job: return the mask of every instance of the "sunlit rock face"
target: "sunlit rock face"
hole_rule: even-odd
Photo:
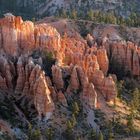
[[[111,45],[105,44],[105,47],[109,56],[110,60],[110,61],[114,62],[114,64],[120,65],[121,68],[121,65],[126,72],[127,74],[128,72],[132,75],[138,77],[140,77],[140,48],[135,44],[131,42],[119,42],[117,43],[112,43]]]
[[[53,65],[52,70],[53,81],[56,86],[57,89],[59,90],[63,89],[64,85],[64,83],[62,75],[62,71],[59,67],[55,66],[54,67]]]
[[[13,62],[2,56],[1,57],[1,66],[4,66],[0,68],[0,82],[1,84],[0,89],[5,91],[6,90],[8,94],[14,97],[17,101],[26,96],[27,100],[29,98],[33,99],[31,101],[31,103],[33,103],[37,111],[39,116],[44,115],[45,117],[46,113],[51,112],[54,110],[54,105],[53,103],[50,95],[51,93],[48,87],[48,83],[47,83],[44,71],[41,68],[38,64],[34,64],[34,62],[32,58],[30,58],[22,56],[18,58],[16,65]]]
[[[34,23],[30,21],[26,21],[24,22],[21,17],[9,16],[2,19],[0,19],[0,48],[7,54],[13,56],[18,56],[21,54],[26,53],[26,54],[37,48],[43,49],[47,49],[49,51],[59,51],[60,47],[60,36],[56,29],[46,24],[44,24],[34,25]]]
[[[64,86],[63,84],[63,89],[61,88],[62,89],[58,88],[61,86],[57,86],[59,84],[57,83],[56,83],[56,87],[59,92],[58,93],[59,100],[62,102],[64,101],[64,104],[66,104],[66,101],[64,95],[62,97],[62,90],[66,95],[70,96],[69,95],[71,96],[78,93],[80,98],[82,102],[86,104],[92,108],[96,108],[97,106],[97,94],[94,88],[93,84],[88,81],[88,78],[81,67],[79,66],[71,66],[73,65],[61,68],[57,66],[55,66],[55,69],[60,72],[61,70],[61,76],[63,76],[58,78],[62,79],[60,81],[63,79],[65,80],[68,76],[69,78],[69,83],[67,87],[63,80]],[[53,69],[52,74],[55,78],[57,73]],[[66,72],[62,74],[62,71],[64,71]],[[54,69],[54,67],[51,68]],[[59,82],[59,79],[58,80]],[[60,82],[59,83],[60,85]]]
[[[112,92],[108,93],[107,91],[103,91],[104,84],[103,84],[107,74],[109,67],[109,60],[107,54],[106,49],[102,47],[100,48],[96,48],[98,47],[94,46],[90,48],[86,45],[85,41],[81,40],[83,39],[75,38],[71,37],[71,38],[66,37],[62,39],[62,43],[63,49],[62,47],[63,59],[63,63],[69,65],[71,64],[79,66],[82,68],[84,75],[81,77],[85,77],[87,76],[89,82],[94,84],[93,85],[95,86],[95,90],[98,89],[101,93],[105,94],[105,99],[107,99],[109,101],[114,100],[115,96],[116,98],[117,92],[115,86],[114,80],[112,79],[107,88],[111,91],[112,89]],[[69,92],[70,91],[70,87],[76,89],[79,87],[79,82],[77,76],[77,70],[73,70],[72,73],[71,81],[73,81],[69,88]],[[106,98],[106,96],[110,96],[110,98]],[[97,94],[93,95],[96,96],[96,95]]]
[[[116,89],[115,82],[113,80],[112,76],[109,76],[103,80],[102,87],[102,93],[107,101],[109,101],[113,99],[115,99],[116,95]]]
[[[23,21],[21,17],[9,16],[0,20],[0,85],[0,89],[3,90],[8,91],[8,94],[13,96],[17,101],[24,97],[26,101],[30,99],[32,105],[34,105],[39,117],[46,116],[47,119],[55,108],[55,102],[57,101],[61,102],[65,106],[67,106],[67,101],[66,96],[71,96],[74,94],[78,94],[80,98],[84,105],[87,105],[91,108],[97,108],[98,96],[97,90],[102,93],[102,94],[107,101],[114,100],[117,94],[114,81],[112,76],[106,77],[109,67],[109,61],[107,55],[106,48],[98,48],[93,42],[91,47],[88,46],[86,40],[79,36],[70,36],[66,35],[62,38],[56,29],[47,24],[35,24],[30,21]],[[56,60],[56,64],[51,67],[52,71],[52,77],[50,78],[46,76],[44,71],[42,68],[42,60],[41,55],[37,64],[31,55],[34,50],[46,51],[52,53]],[[133,60],[136,63],[133,63],[133,72],[138,74],[138,70],[134,66],[134,65],[138,66],[138,57],[135,53]],[[115,48],[112,52],[116,56]],[[128,52],[127,58],[131,54],[128,50]],[[122,51],[119,53],[123,53],[126,51]],[[91,41],[91,35],[90,38]]]
[[[99,49],[97,52],[97,59],[100,66],[100,68],[103,72],[105,75],[106,75],[108,71],[109,61],[107,56],[106,51],[105,49]]]

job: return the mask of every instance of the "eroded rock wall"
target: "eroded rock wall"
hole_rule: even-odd
[[[127,74],[129,72],[131,75],[139,78],[140,76],[140,48],[134,43],[127,41],[129,42],[125,42],[111,43],[110,45],[107,43],[104,44],[107,51],[108,55],[110,59],[110,61],[111,61],[115,64],[121,67],[121,65]]]
[[[88,48],[87,41],[78,36],[67,36],[61,37],[57,30],[49,25],[45,24],[36,24],[35,26],[33,22],[27,21],[24,22],[21,17],[10,16],[4,18],[0,20],[0,74],[0,90],[7,90],[16,100],[20,100],[24,96],[30,99],[34,105],[40,117],[43,115],[44,117],[48,112],[52,112],[55,108],[54,102],[59,101],[66,105],[67,105],[67,100],[65,96],[70,96],[78,92],[80,98],[82,102],[88,105],[92,108],[97,108],[98,95],[97,90],[102,93],[105,99],[109,101],[114,100],[117,94],[115,86],[115,82],[111,76],[107,77],[107,74],[109,66],[109,62],[105,48],[98,48],[96,45]],[[52,79],[46,76],[42,68],[42,62],[40,57],[37,64],[31,56],[32,52],[37,49],[50,52],[55,56],[56,60],[56,64],[52,68]],[[133,55],[135,56],[134,62],[138,65],[137,60],[137,55]],[[114,55],[117,54],[114,48]],[[137,73],[136,69],[133,70]],[[125,51],[120,51],[123,53]]]

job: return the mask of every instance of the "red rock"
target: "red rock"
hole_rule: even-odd
[[[97,58],[100,68],[106,76],[106,74],[107,74],[109,66],[109,61],[107,56],[106,51],[105,49],[99,49],[97,52]]]
[[[58,94],[58,101],[62,103],[62,105],[67,106],[68,106],[67,101],[63,93],[61,92],[63,91],[59,91]]]
[[[1,74],[0,77],[0,89],[4,90],[8,90],[8,87],[7,87],[5,78],[2,78]]]
[[[133,56],[132,67],[132,71],[133,75],[138,76],[140,76],[140,57],[139,57],[137,52],[134,52]]]
[[[97,87],[95,88],[101,89],[102,85],[102,81],[104,80],[104,75],[102,71],[101,70],[97,70],[93,73],[92,78],[92,80],[93,84]]]
[[[115,82],[114,82],[112,77],[110,76],[108,77],[103,80],[102,89],[102,93],[107,101],[114,101],[115,97],[116,99],[117,94],[116,85],[115,87]]]
[[[22,60],[22,58],[21,56],[18,60],[17,67],[18,78],[17,79],[16,87],[15,91],[18,92],[22,92],[23,88],[24,88],[25,80],[25,71]]]
[[[39,116],[41,117],[42,115],[46,116],[46,115],[54,110],[54,104],[51,98],[51,93],[48,87],[47,82],[45,75],[45,74],[39,65],[35,65],[32,59],[27,57],[22,56],[18,58],[17,67],[14,66],[12,61],[7,61],[8,58],[1,57],[0,63],[3,67],[0,68],[0,71],[2,71],[2,77],[0,74],[0,89],[2,90],[6,90],[6,91],[11,94],[9,95],[15,97],[15,100],[19,100],[20,99],[24,96],[26,96],[26,98],[31,99],[31,102],[33,102],[37,111]],[[15,67],[16,71],[16,73],[14,73],[13,67]],[[13,77],[14,77],[16,81],[13,82]],[[15,78],[16,76],[17,74],[17,79]],[[12,89],[12,93],[11,91]]]
[[[63,89],[64,85],[64,83],[62,75],[62,70],[57,66],[52,66],[52,70],[53,82],[58,90],[59,90]]]
[[[94,45],[94,39],[89,33],[86,38],[87,42],[87,43],[90,47]]]
[[[96,42],[94,46],[92,45],[95,40],[89,36],[88,36],[87,40],[90,41],[92,47],[89,48],[86,41],[77,35],[74,36],[66,35],[64,37],[60,37],[60,35],[55,28],[47,24],[38,24],[34,25],[31,21],[23,21],[21,17],[13,17],[7,17],[0,20],[0,25],[2,29],[0,31],[0,54],[5,54],[8,56],[1,56],[0,63],[0,70],[1,74],[0,81],[0,88],[14,90],[15,94],[18,98],[25,96],[31,99],[34,104],[37,111],[40,117],[54,110],[54,105],[53,101],[57,101],[57,99],[62,102],[66,105],[66,99],[64,95],[71,93],[70,95],[74,93],[74,91],[80,91],[80,96],[82,96],[82,100],[86,102],[91,108],[95,108],[97,105],[97,100],[98,96],[96,92],[97,88],[101,92],[107,100],[112,100],[116,97],[116,93],[115,84],[111,76],[105,77],[108,71],[109,63],[107,56],[107,53],[112,60],[114,59],[118,62],[123,65],[135,75],[139,77],[140,71],[139,64],[140,52],[134,44],[130,42],[126,45],[119,43],[115,43],[111,46],[108,42],[104,41],[104,48],[100,48],[96,47]],[[45,72],[41,69],[42,59],[39,60],[39,64],[35,64],[33,58],[28,56],[36,49],[53,53],[56,59],[57,64],[52,67],[52,81],[48,78],[45,77]],[[13,56],[18,58],[18,63],[12,61],[7,57]],[[22,54],[26,54],[26,57],[24,56],[19,57],[21,53]],[[67,80],[67,86],[65,81],[63,80]],[[17,92],[19,96],[16,94]]]
[[[140,75],[140,59],[139,50],[137,46],[133,43],[131,42],[123,43],[119,42],[121,43],[112,43],[114,44],[109,46],[109,49],[106,50],[110,52],[109,54],[108,52],[110,59],[110,61],[114,61],[114,63],[116,63],[118,65],[122,66],[126,72],[126,73],[128,72],[134,76],[135,76],[139,77]],[[106,46],[105,48],[107,48]],[[113,54],[110,54],[111,53]]]
[[[35,47],[35,43],[34,28],[34,24],[32,22],[26,21],[27,22],[23,22],[21,25],[19,34],[18,39],[20,46],[22,50],[23,51],[24,50],[27,54],[31,49],[32,51]]]
[[[45,78],[44,74],[40,74],[39,78],[36,81],[34,85],[34,104],[38,112],[40,118],[43,115],[44,116],[48,115],[46,114],[53,111],[54,109],[54,105],[50,96],[50,94],[51,94],[49,89],[48,88]]]
[[[0,46],[2,46],[2,48],[8,55],[17,56],[22,53],[22,54],[25,53],[27,54],[33,50],[37,48],[46,49],[50,52],[51,51],[59,51],[61,45],[60,44],[60,34],[56,31],[57,30],[49,25],[45,24],[34,25],[33,22],[29,21],[25,21],[24,23],[21,17],[10,16],[2,19],[0,19],[0,24],[1,28],[0,33]],[[56,55],[57,57],[57,54]]]
[[[86,101],[86,105],[87,104],[92,108],[96,108],[97,106],[97,94],[94,88],[94,85],[92,83],[88,83],[87,87],[85,87],[85,89],[83,91],[83,97],[82,98],[85,103]]]
[[[77,72],[76,66],[75,66],[72,71],[70,81],[70,85],[69,85],[71,90],[78,90],[80,87],[80,85]]]

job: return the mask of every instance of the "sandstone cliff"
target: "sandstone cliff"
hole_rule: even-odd
[[[0,82],[1,84],[0,89],[8,92],[9,96],[13,96],[17,101],[26,96],[26,98],[31,98],[35,107],[37,111],[39,116],[43,115],[46,116],[46,113],[51,112],[54,110],[54,105],[53,103],[50,95],[51,93],[48,87],[45,75],[41,68],[38,64],[35,65],[33,60],[32,60],[27,57],[22,56],[18,58],[16,65],[12,63],[14,62],[6,59],[8,58],[1,56],[1,66],[4,66],[0,68]],[[5,71],[1,70],[4,69]]]
[[[133,76],[134,76],[138,78],[140,77],[140,49],[137,45],[133,43],[128,41],[129,42],[124,42],[112,43],[109,45],[107,41],[104,45],[107,51],[108,55],[109,59],[110,57],[110,62],[115,65],[115,64],[123,68],[125,72],[131,74]]]
[[[55,108],[54,102],[58,101],[63,103],[63,105],[67,106],[67,101],[66,96],[73,96],[73,94],[78,94],[80,98],[84,105],[87,105],[91,108],[97,108],[98,97],[97,90],[103,94],[105,100],[109,101],[114,100],[117,94],[114,81],[112,76],[106,77],[109,67],[109,62],[105,48],[99,48],[95,45],[88,47],[87,42],[79,36],[74,36],[66,35],[66,33],[64,37],[61,37],[57,30],[49,25],[45,24],[38,24],[34,25],[31,21],[23,21],[21,17],[10,16],[4,18],[0,20],[0,55],[1,53],[0,65],[3,67],[0,67],[0,90],[7,90],[9,95],[14,97],[17,102],[24,97],[21,104],[23,105],[25,101],[23,100],[31,100],[31,104],[33,104],[38,113],[39,117],[44,116],[49,112],[53,112]],[[38,50],[50,52],[53,54],[56,60],[56,64],[52,68],[52,78],[47,77],[43,69],[42,70],[43,62],[41,57],[37,60],[31,57],[34,50]],[[134,60],[136,65],[138,65],[137,60],[138,60],[137,55],[133,55],[136,56]],[[133,70],[137,73],[136,69]],[[114,50],[114,56],[115,54],[115,48]]]
[[[34,25],[34,23],[30,21],[26,21],[24,22],[21,17],[9,16],[0,20],[0,45],[1,51],[3,51],[7,54],[13,56],[19,56],[19,55],[24,53],[28,54],[34,49],[38,48],[42,49],[46,49],[49,51],[59,51],[60,47],[60,36],[56,29],[46,24],[45,24]]]

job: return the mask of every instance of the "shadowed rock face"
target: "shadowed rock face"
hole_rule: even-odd
[[[120,65],[120,67],[122,66],[125,72],[128,73],[128,72],[132,75],[138,78],[140,77],[140,48],[138,46],[131,42],[119,43],[111,43],[111,44],[110,46],[107,42],[104,44],[106,49],[108,53],[109,59],[110,57],[110,62],[114,63],[115,64]]]
[[[36,64],[35,66],[33,59],[31,58],[21,56],[19,57],[17,62],[14,63],[8,59],[2,56],[1,57],[1,63],[5,71],[2,72],[2,70],[0,67],[1,74],[0,72],[1,81],[0,79],[1,86],[1,90],[7,91],[9,95],[10,96],[14,97],[16,101],[17,101],[23,98],[23,97],[32,99],[31,104],[33,103],[37,111],[39,116],[43,115],[45,116],[47,112],[52,112],[53,108],[54,110],[54,105],[53,103],[50,95],[51,93],[48,87],[44,71],[41,69],[40,65]]]
[[[0,89],[8,91],[9,96],[13,96],[17,102],[24,97],[26,100],[30,99],[38,113],[39,117],[44,116],[55,109],[53,101],[57,100],[61,102],[65,105],[67,105],[67,101],[65,96],[71,96],[75,93],[78,93],[80,98],[83,103],[88,105],[92,108],[96,108],[98,95],[96,91],[98,89],[108,101],[114,100],[117,94],[114,82],[112,76],[106,77],[108,70],[109,62],[105,48],[97,48],[95,45],[89,48],[85,40],[78,36],[75,37],[73,36],[70,37],[66,35],[61,38],[59,33],[56,30],[56,29],[46,24],[39,24],[35,25],[29,21],[24,21],[19,17],[10,16],[0,20],[0,85]],[[52,79],[45,76],[45,72],[42,68],[42,61],[40,57],[38,62],[32,58],[30,54],[37,49],[44,51],[52,52],[58,62],[52,68]],[[137,59],[137,54],[134,60],[138,66]],[[135,73],[138,72],[134,69]]]

